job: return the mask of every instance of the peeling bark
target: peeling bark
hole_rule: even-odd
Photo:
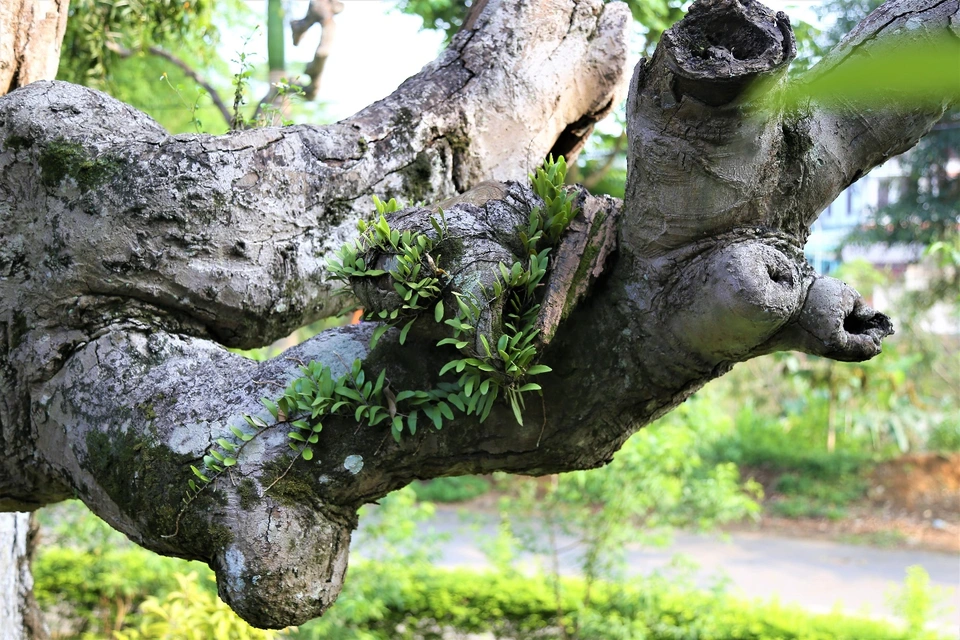
[[[416,321],[404,347],[393,329],[371,350],[372,322],[327,332],[268,362],[253,363],[222,348],[263,344],[314,318],[351,308],[358,298],[376,309],[394,295],[386,282],[356,286],[355,299],[337,298],[323,268],[326,257],[350,236],[370,194],[440,205],[412,207],[390,217],[393,227],[432,233],[429,218],[442,206],[450,226],[439,250],[452,287],[462,291],[493,280],[492,268],[523,257],[516,230],[542,202],[523,178],[550,151],[575,151],[594,120],[610,108],[620,83],[627,11],[595,0],[561,2],[490,1],[441,57],[383,101],[336,125],[247,131],[221,136],[170,136],[148,118],[100,93],[60,83],[38,83],[0,100],[0,441],[0,509],[27,509],[75,495],[137,543],[161,553],[206,561],[217,573],[221,597],[258,627],[283,627],[321,614],[340,593],[357,507],[419,478],[495,471],[540,474],[600,466],[630,435],[739,362],[777,349],[797,349],[842,360],[872,358],[893,326],[846,285],[812,272],[801,251],[811,222],[845,184],[934,125],[946,104],[868,112],[809,105],[797,112],[776,107],[776,91],[795,49],[788,18],[747,0],[700,0],[636,69],[628,98],[629,166],[625,202],[596,197],[577,187],[579,214],[555,251],[539,319],[543,394],[542,406],[529,406],[519,427],[507,406],[497,405],[485,422],[461,415],[439,431],[425,427],[395,443],[388,429],[372,429],[347,418],[325,418],[315,460],[290,462],[285,428],[267,428],[240,453],[237,463],[183,510],[180,501],[192,471],[214,442],[251,414],[273,422],[258,399],[277,396],[302,363],[317,360],[340,374],[357,358],[373,374],[385,371],[392,389],[430,389],[455,350],[434,346],[446,333],[430,319]],[[959,1],[895,0],[870,18],[826,65],[842,64],[843,47],[866,47],[892,24],[889,14],[922,16],[931,30],[954,28]],[[490,300],[480,329],[496,337],[500,300]]]
[[[59,63],[60,50],[66,27],[69,0],[55,0],[44,2],[37,0],[5,0],[0,6],[0,34],[4,34],[0,42],[0,95],[38,80],[55,78]]]
[[[47,637],[36,602],[32,596],[33,581],[29,566],[38,530],[38,526],[30,513],[2,513],[0,517],[0,622],[0,640],[38,640]]]

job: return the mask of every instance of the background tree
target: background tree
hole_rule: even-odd
[[[614,106],[625,58],[626,7],[586,0],[566,3],[487,2],[441,57],[387,98],[336,125],[246,131],[223,137],[171,136],[147,117],[104,95],[64,83],[35,83],[0,100],[2,234],[0,318],[2,329],[0,507],[22,511],[77,494],[112,525],[156,552],[205,560],[216,570],[221,597],[254,625],[276,627],[314,617],[331,605],[342,585],[357,507],[417,478],[501,470],[538,474],[603,465],[628,436],[743,359],[793,348],[842,360],[872,358],[892,327],[847,285],[812,273],[800,251],[810,224],[839,191],[872,166],[914,144],[941,116],[954,95],[916,101],[895,90],[869,104],[783,101],[779,88],[796,48],[787,17],[757,4],[723,0],[696,3],[635,72],[628,99],[629,170],[624,202],[559,188],[555,168],[528,187],[527,173],[549,153],[575,155],[594,123]],[[801,82],[814,83],[870,57],[891,33],[943,39],[958,11],[957,2],[897,0],[871,16]],[[358,302],[376,317],[404,321],[383,336],[373,322],[323,333],[279,358],[254,364],[222,348],[260,345]],[[415,207],[360,227],[365,239],[338,252],[333,273],[350,283],[355,298],[338,297],[323,262],[369,214],[362,195],[440,203],[438,208]]]
[[[877,207],[871,211],[865,223],[847,239],[849,244],[865,244],[874,243],[937,246],[937,256],[929,263],[936,271],[928,287],[909,296],[908,305],[915,310],[917,319],[939,301],[957,302],[956,292],[960,286],[960,263],[954,257],[960,241],[960,171],[949,166],[960,159],[960,111],[951,108],[917,145],[897,159],[903,177],[881,186],[885,193]],[[832,18],[833,22],[815,42],[816,56],[821,55],[833,46],[862,19],[881,4],[879,0],[831,0],[818,9],[822,19]]]

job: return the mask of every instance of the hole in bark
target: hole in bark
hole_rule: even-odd
[[[794,282],[791,270],[782,265],[774,263],[768,263],[766,265],[768,276],[772,282],[782,286],[793,286]]]
[[[557,139],[550,153],[556,158],[562,155],[569,161],[578,153],[593,130],[594,125],[598,119],[598,114],[605,114],[610,107],[609,103],[598,111],[584,116],[567,126]]]
[[[710,28],[704,35],[711,45],[725,49],[731,53],[736,60],[747,60],[759,57],[766,51],[770,43],[770,39],[767,34],[739,16],[724,16],[711,22]]]
[[[857,310],[855,310],[844,319],[843,328],[848,333],[856,335],[861,335],[873,331],[881,331],[885,336],[891,333],[892,326],[888,317],[881,313],[875,313],[867,318],[858,314]]]

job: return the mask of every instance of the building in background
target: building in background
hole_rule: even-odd
[[[842,192],[820,216],[814,224],[804,251],[808,260],[820,274],[829,274],[843,263],[861,259],[888,276],[887,286],[875,288],[868,300],[873,307],[884,309],[896,309],[898,299],[905,293],[926,288],[934,274],[934,268],[924,257],[925,247],[922,243],[902,244],[845,244],[845,240],[856,228],[872,222],[871,213],[897,199],[904,176],[899,164],[894,160],[878,167]],[[938,334],[960,335],[960,309],[955,305],[941,302],[933,306],[924,316],[922,329]],[[947,167],[952,177],[960,176],[960,160],[952,160]]]

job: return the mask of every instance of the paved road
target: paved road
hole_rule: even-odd
[[[731,590],[750,598],[777,598],[784,603],[795,603],[809,610],[827,612],[839,603],[844,611],[880,616],[892,616],[887,601],[889,592],[902,584],[907,566],[920,565],[927,571],[933,584],[948,589],[950,610],[938,617],[937,627],[960,638],[960,556],[912,550],[886,550],[821,541],[773,537],[756,533],[737,533],[725,538],[679,533],[667,548],[628,547],[628,572],[633,575],[646,575],[657,570],[665,570],[677,554],[688,556],[698,564],[697,581],[705,586],[724,574],[729,580]],[[452,508],[440,508],[426,528],[448,538],[435,544],[439,566],[484,567],[490,566],[482,549],[496,536],[495,520],[492,515],[472,513],[467,516]],[[577,551],[576,547],[561,556],[561,573],[577,573]],[[527,565],[536,565],[537,558],[529,556],[520,560]],[[566,546],[570,541],[561,541],[559,546]]]

